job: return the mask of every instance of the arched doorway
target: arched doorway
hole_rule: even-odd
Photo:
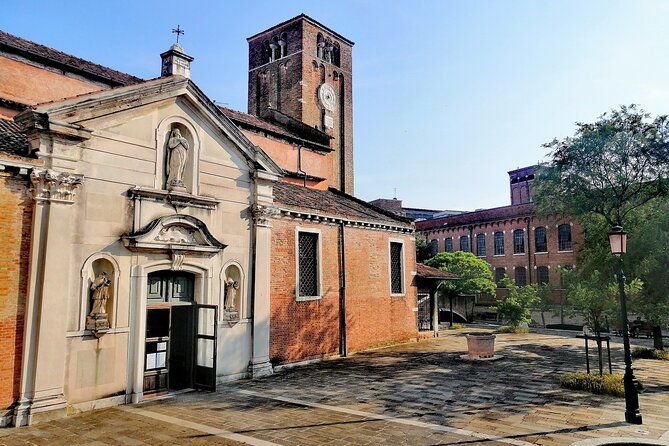
[[[215,367],[216,345],[215,331],[216,307],[209,305],[196,305],[195,300],[195,277],[193,273],[178,271],[157,271],[148,275],[147,280],[146,324],[144,362],[144,379],[143,390],[145,395],[189,388],[215,389]]]

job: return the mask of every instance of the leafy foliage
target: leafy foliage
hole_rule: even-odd
[[[493,276],[488,263],[469,252],[458,251],[453,253],[445,252],[441,252],[424,263],[427,265],[433,267],[455,274],[459,279],[445,281],[441,284],[439,289],[442,294],[451,297],[462,295],[470,295],[482,293],[493,294],[497,288],[493,280]]]
[[[537,285],[533,284],[522,287],[518,287],[515,283],[505,276],[502,280],[502,284],[508,291],[507,295],[496,305],[496,309],[499,315],[513,327],[518,327],[522,324],[531,322],[530,314],[530,310],[535,307],[540,303],[540,299]]]
[[[644,359],[652,359],[669,361],[669,351],[648,348],[642,347],[636,347],[632,350],[631,354],[633,358]]]
[[[518,327],[509,325],[504,325],[506,326],[502,326],[496,330],[496,332],[501,333],[511,333],[520,334],[529,333],[529,329],[527,328]]]
[[[555,139],[544,146],[550,150],[550,161],[538,170],[534,198],[540,212],[545,215],[559,213],[581,216],[594,213],[601,216],[610,227],[617,225],[624,226],[630,212],[656,198],[668,194],[669,164],[669,119],[663,115],[652,120],[646,112],[631,105],[603,114],[593,123],[577,123],[575,135],[562,140]]]
[[[416,261],[420,263],[426,263],[424,262],[434,256],[434,254],[432,246],[422,234],[417,233],[416,236],[415,247],[416,245]]]

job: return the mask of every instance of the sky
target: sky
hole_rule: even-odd
[[[55,1],[24,0],[5,4],[0,15],[0,29],[114,69],[149,79],[160,75],[160,54],[175,42],[171,30],[178,25],[187,32],[179,41],[194,59],[190,77],[213,101],[246,112],[248,63],[246,38],[303,12],[356,43],[353,49],[353,95],[355,196],[367,200],[397,196],[408,207],[469,210],[510,204],[507,171],[545,160],[548,152],[541,144],[573,135],[575,122],[589,122],[618,105],[636,103],[653,115],[669,114],[669,1],[633,0],[529,0],[393,1],[389,0],[283,1]]]

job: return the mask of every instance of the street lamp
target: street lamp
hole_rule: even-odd
[[[625,418],[628,423],[635,424],[642,424],[642,417],[640,412],[637,387],[637,382],[632,369],[632,362],[630,349],[628,317],[627,312],[627,301],[625,291],[625,279],[623,267],[622,255],[626,253],[627,241],[627,233],[619,226],[614,226],[609,234],[609,240],[611,248],[611,252],[618,258],[618,270],[617,274],[620,297],[623,339],[624,349],[625,372],[623,380],[624,385],[626,409],[625,414]]]

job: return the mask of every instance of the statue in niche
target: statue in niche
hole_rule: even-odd
[[[110,328],[108,315],[106,311],[106,307],[109,296],[109,288],[112,283],[106,272],[101,272],[92,283],[90,289],[93,291],[92,296],[92,308],[87,318],[86,328],[92,331],[97,338],[107,332]]]
[[[236,312],[235,303],[237,291],[239,287],[239,283],[235,280],[231,278],[228,278],[225,283],[226,287],[226,291],[224,305],[224,310],[231,312]]]
[[[167,182],[167,186],[168,190],[187,191],[183,182],[184,172],[186,164],[189,146],[188,141],[181,134],[179,128],[173,128],[168,141],[168,148],[170,149],[169,160],[167,167],[167,173],[168,177]]]

